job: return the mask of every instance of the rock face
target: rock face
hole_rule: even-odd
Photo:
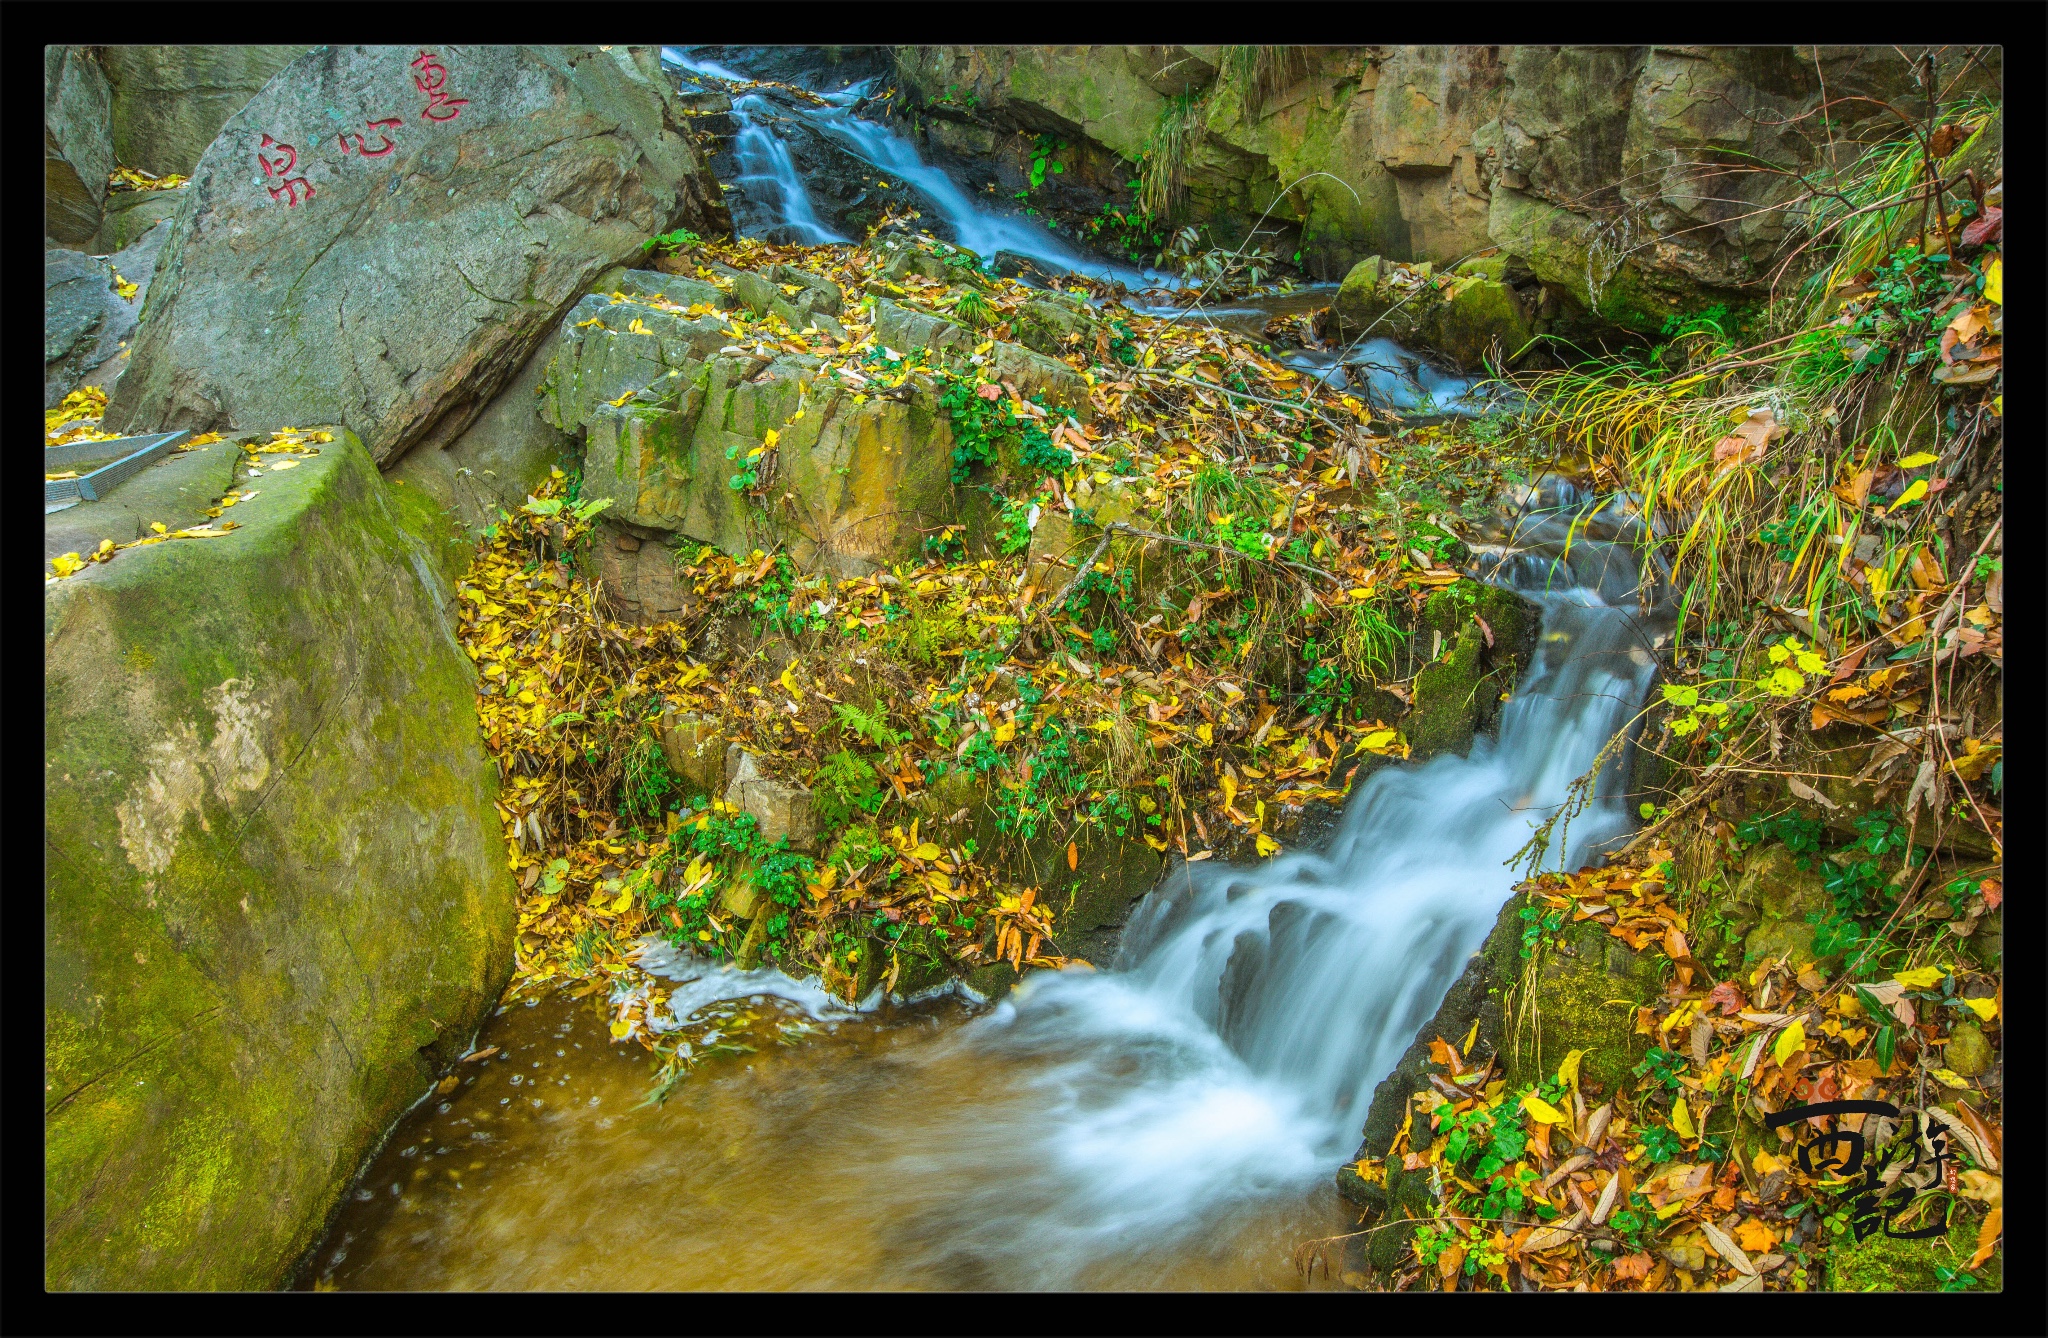
[[[135,310],[113,289],[113,272],[106,260],[62,249],[45,252],[45,408],[52,408],[81,383],[88,372],[118,355],[121,343],[135,328]]]
[[[225,122],[251,100],[277,72],[310,48],[303,46],[255,45],[130,45],[93,48],[111,86],[110,129],[112,148],[119,163],[157,175],[190,175]]]
[[[110,192],[100,229],[89,248],[95,254],[111,255],[127,248],[161,223],[173,217],[184,198],[183,190],[133,191]]]
[[[649,48],[496,47],[321,47],[297,57],[227,122],[196,168],[164,255],[131,364],[107,416],[115,430],[228,427],[295,416],[341,422],[357,432],[379,465],[389,465],[417,445],[441,446],[463,433],[598,274],[636,254],[647,235],[683,224],[704,233],[725,231],[716,184],[703,171]]]
[[[541,384],[560,338],[552,333],[466,430],[443,447],[414,449],[400,460],[391,473],[422,490],[474,531],[495,521],[498,509],[515,510],[548,476],[551,469],[575,452],[575,441],[542,417]]]
[[[293,471],[268,473],[230,536],[141,547],[50,587],[46,597],[45,1282],[52,1289],[273,1288],[311,1241],[374,1141],[467,1043],[510,971],[515,904],[492,803],[496,780],[478,742],[472,674],[440,610],[449,592],[438,556],[408,534],[363,446],[338,429],[333,443]]]
[[[92,52],[76,47],[49,46],[44,49],[45,111],[45,245],[80,246],[90,241],[99,230],[109,175],[116,163],[109,133],[110,91],[104,71]]]
[[[62,250],[46,250],[45,350],[46,354],[46,408],[59,404],[65,395],[85,384],[111,391],[129,363],[124,347],[132,337],[169,230],[164,224],[149,230],[125,250],[106,258]],[[135,295],[124,299],[113,285],[117,277],[136,284]]]
[[[1866,109],[1912,93],[1918,48],[1411,46],[1301,48],[1302,72],[1264,98],[1251,98],[1220,46],[894,47],[896,77],[917,104],[927,145],[943,153],[987,154],[1004,141],[1050,133],[1074,151],[1062,190],[1093,181],[1097,198],[1072,202],[1081,217],[1116,198],[1173,97],[1192,95],[1199,128],[1185,170],[1191,220],[1212,224],[1218,243],[1235,245],[1275,200],[1276,250],[1335,280],[1368,254],[1448,266],[1488,248],[1532,272],[1560,300],[1614,324],[1650,330],[1679,307],[1741,298],[1761,288],[1786,221],[1768,209],[1801,189],[1792,179],[1740,168],[1747,161],[1814,166],[1829,142],[1810,114],[1827,98],[1872,98]],[[1967,51],[1936,48],[1939,79],[1996,91],[2000,58],[1964,70]],[[1835,138],[1858,134],[1863,113],[1850,113]]]

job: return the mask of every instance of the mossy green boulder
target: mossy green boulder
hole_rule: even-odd
[[[1375,337],[1422,345],[1442,354],[1462,367],[1477,367],[1494,357],[1504,364],[1514,361],[1537,336],[1539,327],[1527,301],[1507,281],[1505,258],[1495,255],[1467,260],[1441,276],[1431,276],[1431,265],[1404,266],[1377,256],[1362,260],[1347,273],[1333,302],[1339,330],[1346,338]]]
[[[510,971],[515,900],[492,805],[497,781],[478,741],[473,675],[444,614],[454,562],[406,529],[434,508],[394,498],[355,436],[338,430],[316,458],[263,477],[228,536],[143,546],[47,588],[45,619],[45,1286],[59,1290],[273,1288],[286,1277],[383,1131],[469,1042]]]

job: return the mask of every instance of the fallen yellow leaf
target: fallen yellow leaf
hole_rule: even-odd
[[[1760,1255],[1769,1253],[1776,1242],[1775,1233],[1765,1224],[1753,1218],[1744,1218],[1735,1228],[1735,1239],[1744,1250]]]
[[[1781,1066],[1794,1054],[1803,1048],[1806,1039],[1803,1020],[1795,1020],[1781,1032],[1773,1048],[1773,1059]]]

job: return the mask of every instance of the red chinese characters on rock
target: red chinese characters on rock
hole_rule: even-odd
[[[279,185],[268,189],[273,200],[281,199],[291,208],[304,199],[310,199],[316,192],[304,176],[289,176],[297,164],[297,152],[292,145],[278,141],[266,133],[262,135],[256,156],[265,176],[279,181]]]
[[[354,152],[366,157],[385,156],[396,147],[390,134],[402,125],[402,117],[390,117],[366,123],[366,130],[378,132],[382,141],[381,145],[373,148],[367,144],[365,134],[351,135],[344,133],[337,136],[343,154]],[[352,137],[354,141],[353,149],[349,142]]]
[[[415,71],[414,80],[417,88],[428,97],[428,103],[421,113],[422,119],[445,122],[456,118],[469,100],[451,97],[447,88],[448,72],[437,56],[424,51],[410,64]]]

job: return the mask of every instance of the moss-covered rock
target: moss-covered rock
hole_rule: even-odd
[[[1083,343],[1091,346],[1100,323],[1067,302],[1048,299],[1039,299],[1025,303],[1011,319],[1017,342],[1043,355],[1058,357],[1070,348]]]
[[[1504,280],[1505,262],[1500,257],[1467,260],[1453,271],[1453,285],[1428,314],[1422,330],[1423,342],[1463,367],[1477,367],[1495,355],[1504,366],[1519,357],[1539,332],[1533,313],[1518,291]]]
[[[1648,1046],[1634,1031],[1636,1007],[1656,997],[1661,973],[1653,955],[1633,951],[1594,922],[1536,944],[1529,960],[1522,957],[1524,895],[1509,898],[1488,936],[1392,1072],[1374,1091],[1357,1157],[1384,1157],[1401,1127],[1412,1096],[1426,1087],[1431,1067],[1429,1042],[1438,1036],[1458,1041],[1472,1033],[1472,1056],[1498,1055],[1510,1089],[1549,1076],[1572,1050],[1581,1051],[1580,1074],[1589,1096],[1615,1090]],[[1390,1165],[1385,1188],[1366,1185],[1349,1165],[1337,1175],[1338,1192],[1358,1206],[1383,1211],[1407,1201],[1403,1193],[1423,1193],[1419,1176],[1403,1177]],[[1431,1136],[1419,1125],[1410,1129],[1411,1146],[1426,1147]]]
[[[1842,1292],[1918,1292],[1939,1290],[1942,1282],[1935,1268],[1961,1269],[1975,1253],[1976,1222],[1959,1216],[1944,1236],[1927,1239],[1898,1239],[1878,1231],[1859,1243],[1851,1232],[1836,1237],[1827,1254],[1827,1290]],[[2001,1291],[2003,1258],[1996,1253],[1977,1270],[1978,1284],[1972,1291]]]
[[[1579,1072],[1589,1094],[1613,1093],[1648,1046],[1649,1038],[1635,1035],[1636,1008],[1657,997],[1662,975],[1655,955],[1631,949],[1596,922],[1586,922],[1553,939],[1539,942],[1514,994],[1506,1068],[1510,1086],[1536,1081],[1552,1073],[1570,1051],[1583,1051]]]
[[[1956,1023],[1942,1053],[1943,1065],[1964,1078],[1976,1077],[1988,1071],[1995,1062],[1995,1055],[1980,1026],[1974,1020]]]
[[[1466,751],[1475,733],[1489,725],[1528,659],[1538,619],[1532,606],[1509,590],[1466,580],[1432,595],[1424,610],[1423,627],[1433,645],[1441,635],[1449,649],[1415,676],[1413,708],[1401,723],[1414,755]]]
[[[1733,954],[1739,946],[1742,961],[1750,963],[1788,955],[1795,966],[1812,958],[1816,927],[1806,917],[1825,915],[1834,907],[1819,868],[1801,869],[1796,854],[1782,844],[1770,843],[1751,851],[1734,888],[1716,900],[1717,914],[1711,940],[1703,933],[1698,947],[1703,951]],[[1840,959],[1834,955],[1823,960],[1829,969]]]
[[[511,968],[514,897],[492,805],[496,779],[478,740],[473,674],[442,612],[450,566],[407,526],[420,509],[394,499],[355,437],[337,430],[335,441],[294,471],[270,473],[227,537],[144,546],[48,588],[45,613],[45,1281],[53,1289],[274,1287],[313,1238],[375,1139],[472,1037]]]
[[[1356,264],[1346,276],[1333,303],[1339,329],[1346,337],[1371,336],[1424,345],[1469,368],[1480,365],[1498,343],[1502,360],[1513,360],[1539,333],[1535,313],[1506,279],[1506,261],[1498,255],[1467,260],[1445,275],[1433,276],[1431,264],[1405,266],[1374,255]]]
[[[1440,1036],[1460,1041],[1469,1033],[1474,1035],[1472,1054],[1501,1053],[1508,1040],[1506,994],[1519,972],[1520,910],[1524,902],[1520,894],[1507,901],[1486,939],[1447,992],[1435,1015],[1419,1032],[1390,1074],[1375,1087],[1357,1157],[1384,1157],[1401,1129],[1412,1095],[1426,1087],[1431,1066],[1429,1041]],[[1359,1206],[1383,1208],[1388,1200],[1384,1191],[1374,1196],[1348,1165],[1338,1176],[1338,1191]],[[1429,1140],[1426,1128],[1411,1129],[1411,1143],[1425,1147]]]

